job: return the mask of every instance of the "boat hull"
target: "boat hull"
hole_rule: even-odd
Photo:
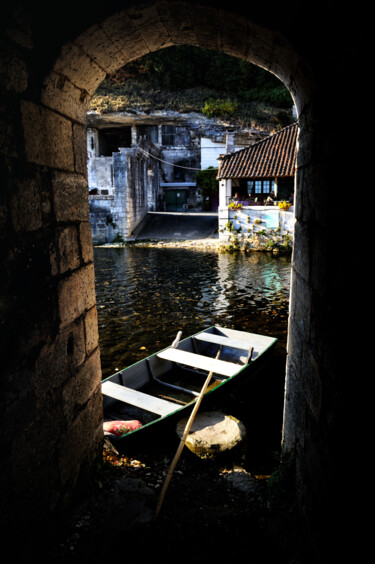
[[[180,341],[175,348],[171,347],[158,352],[111,376],[102,382],[104,421],[112,419],[138,420],[142,423],[141,427],[120,437],[107,436],[119,452],[145,441],[157,445],[163,440],[174,440],[177,436],[169,431],[175,428],[177,421],[189,415],[193,408],[201,388],[209,373],[211,377],[210,385],[202,399],[200,410],[209,410],[220,407],[234,390],[249,382],[262,371],[269,358],[277,339],[236,330],[214,326]],[[220,348],[219,362],[215,362],[215,357]],[[251,359],[247,359],[250,352]]]

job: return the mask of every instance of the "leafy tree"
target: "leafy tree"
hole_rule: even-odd
[[[210,203],[212,197],[218,193],[218,182],[217,177],[218,169],[211,166],[206,169],[197,172],[197,187],[201,190],[205,209],[206,207],[209,208],[209,204],[207,206],[207,198]]]

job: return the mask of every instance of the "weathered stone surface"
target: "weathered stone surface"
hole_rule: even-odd
[[[242,444],[246,436],[246,430],[244,425],[237,419],[219,412],[209,412],[199,414],[195,417],[189,434],[186,441],[186,445],[189,450],[201,458],[210,458],[225,452],[230,451]],[[188,418],[179,421],[176,427],[177,434],[182,438]]]
[[[75,226],[69,226],[62,230],[59,237],[59,248],[60,268],[60,272],[63,273],[69,270],[73,270],[79,267],[80,261],[80,254],[78,240],[78,235]]]
[[[79,370],[77,374],[66,384],[63,391],[64,413],[68,421],[73,421],[75,417],[80,411],[84,405],[88,402],[98,386],[100,385],[101,378],[100,355],[98,349],[85,363]]]
[[[59,289],[59,305],[61,324],[62,327],[72,322],[95,305],[96,300],[95,293],[95,282],[93,265],[89,265],[77,271],[67,278],[61,281]]]
[[[173,42],[159,14],[159,7],[151,4],[145,7],[134,4],[127,9],[127,13],[130,19],[132,27],[136,29],[145,44],[146,44],[150,51],[152,51],[169,46],[173,44]]]
[[[160,5],[158,8],[159,14],[160,14],[164,25],[168,31],[169,35],[172,39],[174,44],[184,44],[184,43],[193,45],[197,44],[197,40],[194,27],[192,21],[191,14],[186,4],[182,3],[176,4],[171,10],[171,6],[165,3]]]
[[[87,313],[85,319],[85,328],[86,350],[87,354],[90,354],[98,345],[98,319],[97,310],[95,306],[89,311]]]
[[[72,137],[72,125],[70,121],[55,113],[31,102],[23,101],[21,106],[25,140],[25,148],[28,162],[32,162],[38,164],[68,170],[74,170],[74,159]]]
[[[92,234],[92,230],[90,222],[82,222],[79,227],[79,231],[81,247],[82,258],[85,263],[92,262],[93,260],[93,255]]]
[[[62,486],[64,486],[69,482],[74,482],[77,478],[79,471],[79,467],[82,462],[81,458],[83,453],[89,456],[94,456],[103,440],[102,411],[102,398],[100,385],[96,387],[95,393],[91,396],[84,409],[77,412],[75,419],[71,421],[59,445],[59,468]]]
[[[64,76],[68,77],[71,82],[76,86],[89,93],[93,94],[99,85],[104,79],[106,74],[94,61],[83,52],[80,46],[71,43],[70,45],[66,45],[62,48],[60,56],[56,62],[54,67],[54,71]]]
[[[112,44],[115,45],[118,50],[118,55],[123,57],[123,64],[147,54],[150,50],[147,44],[144,42],[139,33],[134,27],[128,15],[125,11],[123,11],[108,18],[103,22],[102,27],[104,31],[111,39]]]
[[[58,334],[57,337],[44,345],[36,362],[34,379],[35,393],[37,404],[43,405],[44,402],[48,402],[48,397],[62,386],[69,376],[70,371],[75,372],[83,362],[86,356],[85,345],[85,334],[83,320],[67,327]]]
[[[75,43],[80,46],[83,51],[102,69],[106,69],[107,73],[113,72],[120,68],[124,65],[124,57],[118,48],[100,26],[94,25],[76,39]]]
[[[73,129],[73,142],[74,146],[75,166],[75,172],[82,174],[87,179],[87,168],[86,131],[86,127],[83,125],[74,124]]]
[[[56,217],[57,221],[87,221],[89,217],[88,191],[86,181],[82,176],[63,172],[57,172],[53,175],[52,186]]]
[[[27,178],[18,183],[17,189],[12,196],[12,205],[11,209],[13,226],[16,231],[32,231],[41,228],[42,224],[42,219],[41,206],[37,182],[39,181],[34,179],[28,180]]]
[[[46,78],[43,86],[42,101],[47,107],[73,119],[81,123],[85,123],[86,105],[89,99],[83,98],[82,90],[70,82],[66,77],[52,71]]]

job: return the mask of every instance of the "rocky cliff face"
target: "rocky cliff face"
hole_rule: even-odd
[[[207,137],[217,142],[225,143],[227,131],[233,131],[236,135],[236,144],[245,146],[258,141],[270,133],[270,131],[261,130],[241,124],[234,124],[222,119],[214,118],[209,118],[200,113],[181,113],[169,110],[158,110],[146,113],[134,110],[127,112],[120,112],[104,114],[94,111],[87,112],[87,126],[93,128],[102,129],[115,127],[145,125],[172,125],[188,127],[197,135],[201,137]]]

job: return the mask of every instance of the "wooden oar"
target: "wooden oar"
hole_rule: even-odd
[[[204,395],[212,377],[214,371],[211,371],[208,375],[201,390],[196,402],[185,427],[183,435],[181,439],[180,443],[170,467],[163,486],[156,509],[154,516],[154,520],[156,519],[160,511],[165,495],[173,474],[174,470],[182,451],[189,433],[191,427]],[[220,346],[217,354],[215,359],[218,359],[220,355],[222,346]]]

